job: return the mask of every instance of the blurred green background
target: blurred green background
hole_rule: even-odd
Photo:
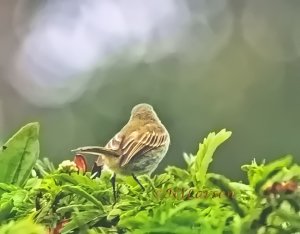
[[[171,135],[171,148],[157,171],[161,171],[168,165],[184,166],[182,152],[195,153],[199,143],[210,132],[225,128],[233,132],[232,137],[218,150],[211,171],[222,173],[231,178],[243,178],[240,166],[251,161],[255,157],[257,161],[268,160],[290,153],[299,163],[300,151],[299,143],[300,135],[300,76],[300,1],[258,0],[249,1],[241,0],[154,1],[150,3],[146,1],[34,1],[0,0],[0,141],[4,141],[20,127],[28,122],[37,121],[41,123],[41,156],[50,158],[56,163],[73,157],[69,150],[84,145],[104,145],[128,120],[131,108],[138,103],[145,102],[153,105]]]

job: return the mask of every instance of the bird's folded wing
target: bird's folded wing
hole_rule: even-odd
[[[152,131],[153,132],[145,132],[141,134],[137,131],[134,131],[126,138],[122,141],[121,148],[121,158],[120,163],[121,167],[125,166],[134,156],[143,154],[155,148],[165,145],[167,140],[167,134],[165,133],[160,133]]]
[[[123,136],[124,137],[121,133],[120,131],[119,133],[118,133],[106,144],[105,148],[115,151],[119,151],[120,149],[121,144],[123,140]]]

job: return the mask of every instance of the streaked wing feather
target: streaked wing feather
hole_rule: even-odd
[[[123,138],[120,132],[118,133],[107,143],[105,147],[109,149],[117,151],[120,150],[120,146],[122,142]]]
[[[144,133],[141,137],[138,133],[138,132],[134,132],[126,139],[122,143],[121,150],[122,148],[121,158],[121,162],[120,160],[121,167],[125,166],[135,155],[139,154],[143,154],[153,149],[163,145],[166,143],[167,138],[165,134],[161,134],[153,132],[148,132]]]

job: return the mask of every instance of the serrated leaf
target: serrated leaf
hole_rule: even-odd
[[[267,164],[257,165],[255,161],[256,160],[253,160],[251,165],[246,165],[242,166],[242,169],[246,171],[248,176],[249,184],[258,192],[263,185],[265,184],[275,176],[282,170],[292,165],[293,159],[291,155],[287,155],[277,160],[275,160]]]
[[[184,152],[183,157],[188,166],[189,168],[195,160],[196,157],[194,155],[185,153]]]
[[[212,161],[212,158],[214,153],[219,146],[231,136],[231,132],[224,129],[217,133],[217,134],[213,132],[208,135],[204,140],[203,143],[199,143],[199,149],[196,155],[194,171],[191,173],[194,174],[194,178],[202,187],[205,183],[205,180],[207,172],[209,165]]]
[[[164,170],[166,171],[170,174],[176,177],[182,179],[180,180],[184,180],[190,178],[190,176],[189,172],[183,169],[173,166],[169,166]]]

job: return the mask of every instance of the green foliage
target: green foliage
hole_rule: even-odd
[[[195,184],[200,184],[200,186],[206,185],[205,184],[207,171],[208,171],[209,164],[212,162],[212,158],[214,153],[218,147],[219,146],[231,136],[231,132],[227,131],[224,129],[217,133],[217,134],[213,132],[208,135],[206,139],[205,137],[203,143],[199,143],[199,149],[196,155],[194,157],[193,155],[189,156],[185,155],[185,159],[187,162],[189,166],[189,170],[194,180]]]
[[[299,188],[293,186],[291,191],[285,191],[284,187],[279,191],[268,190],[275,183],[281,183],[285,181],[293,181],[299,184],[300,176],[300,166],[294,163],[291,156],[286,156],[269,163],[263,163],[259,165],[254,161],[249,165],[245,165],[241,168],[248,173],[248,183],[234,182],[224,176],[209,172],[208,168],[218,147],[230,137],[231,133],[225,130],[215,133],[210,133],[199,146],[199,151],[194,155],[184,155],[187,165],[186,169],[173,166],[167,167],[164,173],[150,177],[145,175],[138,178],[146,189],[142,191],[138,184],[130,177],[117,176],[117,186],[118,194],[117,203],[113,205],[112,187],[110,181],[111,175],[110,171],[104,171],[99,179],[91,179],[89,171],[85,174],[78,172],[72,161],[65,161],[56,167],[47,159],[35,161],[38,153],[37,124],[30,124],[21,129],[13,138],[6,143],[7,148],[1,152],[2,168],[4,163],[8,169],[2,174],[0,186],[0,222],[1,226],[0,233],[18,233],[20,229],[24,233],[43,233],[42,225],[53,232],[70,233],[131,233],[135,234],[150,233],[168,233],[213,234],[224,233],[228,234],[251,233],[295,233],[300,231],[300,193]],[[25,178],[20,178],[20,168]],[[11,158],[18,162],[12,163]],[[267,190],[271,192],[266,194]]]
[[[287,155],[287,156],[281,158],[275,161],[270,163],[267,165],[263,164],[259,165],[258,166],[255,160],[253,160],[251,165],[246,165],[242,166],[242,169],[246,171],[248,176],[249,184],[258,192],[262,186],[268,182],[272,182],[288,180],[292,179],[292,177],[300,175],[299,172],[299,167],[293,167],[295,168],[293,172],[287,173],[285,173],[289,170],[287,168],[292,165],[292,160],[293,160],[291,155]]]
[[[34,223],[32,220],[28,219],[22,219],[24,220],[12,221],[7,224],[6,224],[1,227],[0,228],[0,233],[3,234],[24,234],[26,231],[26,233],[35,234],[45,234],[47,233],[44,227],[41,225]]]
[[[3,145],[0,151],[0,182],[11,184],[22,185],[26,181],[30,174],[33,167],[34,166],[39,155],[39,140],[38,142],[39,124],[37,123],[30,123],[25,126],[19,130],[16,134]]]

